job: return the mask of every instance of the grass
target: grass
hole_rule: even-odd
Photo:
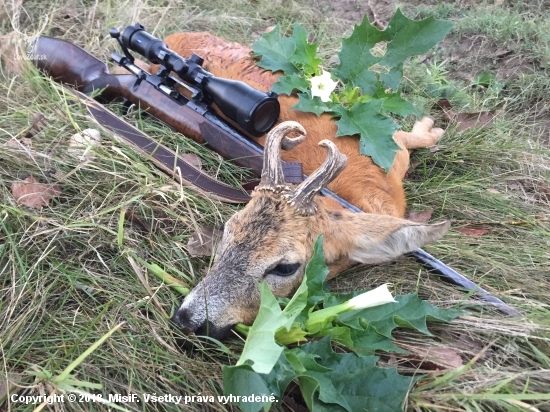
[[[139,264],[132,255],[157,264],[192,287],[206,272],[210,260],[190,258],[185,244],[198,224],[221,224],[237,207],[208,200],[176,184],[103,130],[101,146],[94,149],[95,159],[83,163],[66,153],[69,136],[95,124],[76,109],[68,105],[57,85],[30,72],[18,77],[3,69],[0,80],[0,383],[8,377],[22,387],[19,394],[34,395],[60,391],[75,360],[116,326],[123,325],[72,370],[80,389],[103,394],[149,393],[183,395],[222,395],[221,369],[224,364],[235,364],[243,344],[237,339],[221,344],[193,339],[181,350],[182,335],[170,326],[168,318],[182,298]],[[401,294],[417,290],[422,297],[443,306],[460,306],[470,313],[449,325],[432,325],[433,338],[422,337],[405,329],[396,334],[397,342],[418,355],[414,357],[384,356],[380,361],[405,373],[427,373],[409,394],[409,411],[550,410],[550,297],[550,226],[549,201],[544,192],[550,175],[549,122],[548,4],[541,1],[498,6],[484,2],[479,9],[460,2],[446,3],[432,1],[419,6],[404,2],[409,16],[437,15],[455,20],[455,30],[425,63],[412,63],[407,69],[404,87],[421,107],[442,122],[436,103],[440,96],[447,95],[459,111],[497,110],[494,123],[486,128],[461,132],[450,126],[436,153],[421,150],[412,157],[419,164],[406,182],[410,210],[434,210],[434,218],[452,218],[454,223],[448,235],[427,250],[524,313],[525,319],[505,319],[489,306],[481,304],[408,259],[374,267],[357,268],[331,282],[333,289],[347,291],[391,281]],[[47,15],[46,34],[68,38],[104,60],[116,46],[108,36],[108,27],[134,23],[137,19],[158,37],[180,30],[205,30],[247,44],[276,21],[289,29],[295,20],[316,33],[327,60],[336,52],[341,34],[350,31],[353,23],[327,13],[321,2],[215,0],[211,2],[145,0],[133,2],[103,1],[78,3],[25,1],[19,10],[18,29],[29,33],[41,27]],[[150,135],[181,151],[199,155],[206,170],[233,184],[245,173],[150,119],[135,117],[129,119]],[[10,186],[31,174],[44,183],[59,183],[63,194],[42,211],[17,205]],[[419,359],[428,346],[460,355],[466,365],[457,369],[429,370]],[[32,139],[32,147],[5,147],[11,137],[22,138],[34,112],[44,113],[49,125]],[[472,86],[472,81],[481,71],[495,72],[506,87],[499,93]],[[524,63],[515,71],[502,69],[513,65],[507,58],[493,60],[494,45],[510,51]],[[178,410],[175,404],[122,403],[129,410]],[[101,403],[64,404],[66,410],[101,411],[109,408]],[[185,410],[232,410],[226,404],[185,404]],[[471,225],[489,230],[484,236],[466,236],[457,230]],[[1,32],[11,32],[10,13],[0,11]],[[4,408],[20,411],[34,410],[36,405],[4,403]],[[86,383],[103,384],[101,390],[86,387]],[[291,406],[279,404],[274,410],[287,410]]]

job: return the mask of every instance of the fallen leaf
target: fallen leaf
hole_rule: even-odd
[[[25,138],[31,138],[34,136],[43,129],[47,122],[47,120],[45,116],[41,113],[37,112],[34,112],[32,118],[32,122],[31,126],[25,133]]]
[[[486,234],[490,232],[490,230],[489,229],[470,227],[472,226],[464,226],[466,227],[458,228],[457,231],[465,235],[470,236],[481,236]]]
[[[439,152],[441,149],[441,147],[437,145],[433,145],[435,146],[432,146],[428,148],[431,153]]]
[[[201,159],[197,156],[193,154],[183,154],[180,156],[185,162],[198,169],[200,169],[202,165],[202,163]]]
[[[5,145],[12,148],[16,148],[21,149],[23,145],[23,147],[31,147],[32,145],[32,140],[28,138],[24,138],[18,139],[12,138],[6,142]]]
[[[470,113],[456,112],[452,110],[452,106],[448,99],[440,99],[437,103],[439,107],[443,110],[445,119],[450,122],[456,122],[458,131],[464,131],[473,128],[480,128],[492,124],[495,115],[494,110],[481,112]]]
[[[494,111],[484,111],[486,112],[470,113],[458,113],[455,120],[456,121],[458,130],[461,131],[467,130],[471,128],[481,128],[489,125],[493,123],[494,117]]]
[[[455,350],[458,350],[466,354],[466,356],[474,356],[482,352],[485,346],[485,344],[479,339],[475,337],[475,334],[464,333],[460,333],[455,330],[449,330],[444,327],[441,331],[441,337],[447,342],[452,345]],[[490,349],[479,359],[482,360],[490,359],[492,356],[492,350]]]
[[[190,255],[194,257],[205,256],[209,256],[213,254],[214,246],[222,236],[223,232],[220,228],[211,226],[204,226],[200,228],[200,232],[195,232],[189,240],[187,246],[188,251]]]
[[[410,212],[407,218],[409,220],[416,223],[427,223],[430,219],[432,215],[433,211],[434,210],[425,210],[427,211],[419,212]]]
[[[22,183],[12,183],[12,193],[16,200],[19,204],[33,208],[40,208],[44,206],[48,206],[50,198],[59,196],[61,193],[61,188],[56,185],[45,184],[37,183],[33,176],[29,176]]]
[[[420,348],[408,349],[411,351],[411,355],[406,358],[410,361],[419,361],[418,367],[422,369],[436,370],[453,369],[463,366],[463,362],[461,356],[453,349],[442,347],[437,347],[435,348]]]
[[[23,378],[21,374],[9,372],[8,371],[7,375],[2,374],[2,378],[8,380],[0,380],[0,406],[2,406],[2,399],[11,394],[16,393],[19,388],[18,385],[20,385]]]
[[[86,129],[79,133],[74,134],[70,139],[69,144],[68,153],[72,156],[82,161],[88,160],[92,160],[96,157],[91,150],[92,148],[100,143],[101,139],[99,131],[95,129]]]

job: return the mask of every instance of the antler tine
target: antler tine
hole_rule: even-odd
[[[314,200],[315,195],[320,191],[337,176],[345,167],[347,163],[347,156],[341,153],[333,142],[325,139],[319,142],[319,145],[327,148],[328,154],[323,164],[316,170],[304,181],[290,193],[284,196],[290,204],[296,208],[302,215],[310,215],[315,213],[317,206]]]
[[[260,190],[264,189],[276,191],[286,187],[285,180],[281,164],[280,153],[281,146],[285,150],[289,150],[303,141],[306,136],[306,131],[302,125],[297,122],[291,121],[287,121],[278,125],[269,132],[266,138],[264,148],[263,167],[260,184],[256,188]],[[301,134],[298,137],[290,138],[285,135],[291,132],[297,132]]]

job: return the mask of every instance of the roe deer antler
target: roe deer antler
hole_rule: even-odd
[[[287,121],[278,125],[269,132],[266,138],[264,149],[263,166],[260,183],[256,190],[266,190],[279,191],[287,188],[281,164],[280,149],[289,150],[296,146],[305,140],[306,136],[306,131],[302,125],[294,121]],[[299,136],[292,138],[285,136],[291,132],[300,132]]]
[[[327,148],[328,154],[323,164],[317,169],[304,181],[297,187],[289,193],[284,195],[285,199],[303,215],[310,215],[315,213],[317,206],[313,198],[344,169],[347,163],[347,157],[339,151],[335,144],[329,140],[325,139],[319,142],[319,145]]]

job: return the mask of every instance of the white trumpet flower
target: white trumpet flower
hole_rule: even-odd
[[[338,82],[332,80],[330,72],[324,70],[320,76],[315,76],[309,79],[311,86],[311,93],[313,97],[318,96],[323,102],[327,102],[331,100],[330,97],[331,94],[335,89]]]
[[[384,284],[370,291],[361,294],[343,303],[316,311],[310,313],[306,325],[307,333],[317,333],[330,323],[339,314],[354,310],[359,310],[389,303],[396,302],[396,301],[388,289],[388,284]]]
[[[395,302],[396,301],[388,289],[388,284],[384,284],[372,290],[359,295],[353,298],[346,302],[350,309],[351,310],[357,310],[377,306],[388,303]]]

